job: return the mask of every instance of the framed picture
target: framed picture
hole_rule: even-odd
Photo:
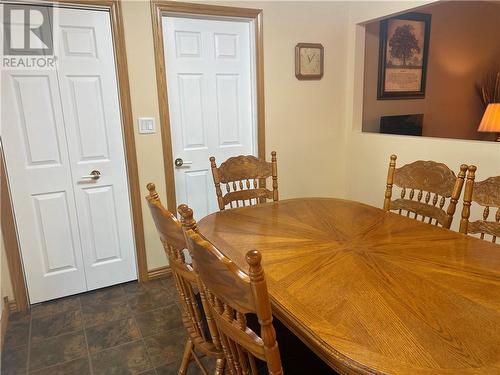
[[[322,45],[317,43],[298,43],[295,48],[295,74],[298,80],[318,80],[322,78],[324,66],[324,49]]]
[[[431,14],[409,13],[380,21],[379,73],[377,99],[398,99],[425,98],[425,90],[430,31]]]

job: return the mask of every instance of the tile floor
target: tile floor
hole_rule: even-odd
[[[177,374],[178,363],[181,357],[186,337],[176,302],[175,288],[171,278],[142,284],[133,282],[65,298],[32,306],[31,313],[19,313],[11,315],[5,339],[1,371],[2,375],[24,374],[51,375],[74,374],[83,375],[90,374],[99,375],[103,374],[124,375],[128,374],[161,375]],[[197,367],[193,362],[187,374],[199,374]]]

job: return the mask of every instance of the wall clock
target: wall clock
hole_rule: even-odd
[[[298,43],[295,48],[295,74],[298,80],[317,80],[321,79],[323,75],[324,57],[324,49],[322,45],[318,43]]]

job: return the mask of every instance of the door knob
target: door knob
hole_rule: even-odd
[[[101,176],[101,175],[100,171],[96,170],[92,170],[89,175],[85,175],[80,178],[84,179],[89,179],[98,180]]]
[[[182,167],[184,165],[189,165],[193,163],[192,161],[185,161],[181,158],[177,158],[176,160],[175,158],[174,165],[177,167]]]

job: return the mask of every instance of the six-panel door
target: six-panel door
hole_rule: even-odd
[[[58,73],[64,118],[68,140],[73,184],[77,209],[88,290],[136,279],[135,252],[122,128],[120,106],[115,64],[115,60],[109,13],[101,11],[85,11],[74,9],[60,9],[58,25],[55,29],[58,33],[59,47]],[[93,170],[100,171],[100,177],[97,181],[87,177]]]
[[[86,284],[73,188],[71,170],[56,73],[52,71],[4,71],[2,73],[2,141],[16,223],[30,300],[33,303],[86,291]]]
[[[135,255],[128,188],[110,19],[109,12],[59,8],[54,24],[54,31],[60,44],[56,50],[58,61],[56,70],[15,70],[2,72],[2,138],[15,216],[30,300],[34,303],[126,281],[136,279]],[[93,179],[88,177],[93,170],[100,171],[100,179]]]
[[[176,167],[174,172],[177,203],[187,203],[192,208],[197,218],[201,218],[218,209],[210,168],[209,157],[214,155],[219,163],[232,156],[241,155],[256,155],[255,82],[255,64],[253,30],[254,26],[251,21],[200,19],[168,16],[162,19],[167,81],[173,159],[182,159],[184,164],[180,167]]]

